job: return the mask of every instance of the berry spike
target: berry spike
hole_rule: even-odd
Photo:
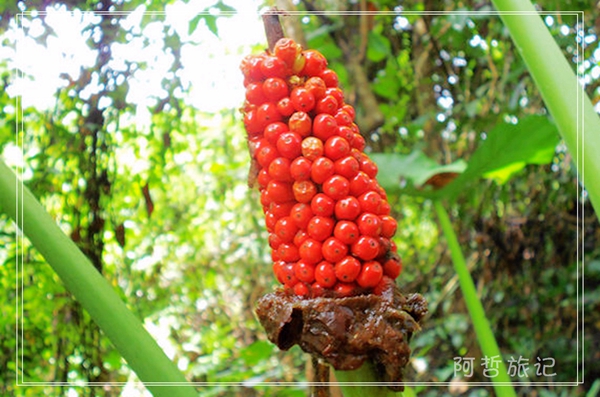
[[[270,208],[273,204],[300,203],[310,205],[313,217],[298,230],[319,241],[336,241],[334,254],[330,245],[324,245],[322,255],[338,270],[336,278],[327,282],[295,288],[288,282],[279,282],[304,299],[318,296],[339,297],[374,294],[383,290],[379,284],[387,282],[384,276],[393,280],[399,276],[401,268],[389,262],[390,258],[399,258],[395,245],[389,244],[396,230],[395,220],[389,216],[389,203],[377,180],[377,167],[364,151],[364,141],[354,120],[355,109],[344,101],[344,96],[334,71],[330,69],[324,56],[315,49],[304,49],[291,39],[283,37],[276,12],[263,15],[270,48],[264,53],[244,58],[241,65],[246,89],[246,102],[243,109],[252,161],[249,179],[251,187],[261,173],[266,171],[259,187],[266,217],[266,226],[272,236],[276,231],[272,225],[283,219],[289,218],[290,213],[273,213]],[[349,221],[359,226],[357,237],[344,235],[343,227]],[[286,265],[294,272],[299,272],[297,267],[305,265],[302,261],[291,261]],[[291,243],[289,250],[299,249]],[[352,269],[351,278],[345,269]],[[280,106],[285,101],[286,107]]]

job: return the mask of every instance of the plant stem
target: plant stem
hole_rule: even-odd
[[[598,180],[600,173],[600,133],[600,119],[589,99],[585,94],[572,68],[529,0],[493,0],[495,7],[502,12],[510,12],[510,14],[501,13],[500,16],[509,31],[537,86],[547,107],[557,124],[559,131],[575,161],[580,177],[584,184],[596,213],[600,215],[600,184]],[[578,48],[578,57],[583,58],[583,48]],[[582,155],[585,149],[586,155]]]
[[[365,362],[359,369],[351,371],[335,371],[335,376],[338,381],[344,397],[362,397],[366,396],[373,397],[391,397],[402,396],[392,391],[387,386],[381,385],[377,385],[379,381],[372,367],[369,363]],[[353,385],[350,383],[358,383],[356,382],[367,383],[369,385]]]
[[[468,311],[472,320],[477,339],[484,356],[490,359],[494,358],[498,368],[497,376],[491,378],[498,397],[517,397],[509,376],[501,354],[482,305],[477,294],[473,280],[470,274],[456,235],[447,212],[439,200],[434,200],[433,203],[443,232],[450,250],[451,256]],[[492,368],[491,364],[488,368]]]
[[[135,316],[126,306],[109,284],[93,266],[86,256],[79,250],[73,241],[66,236],[29,190],[22,183],[8,166],[0,159],[0,209],[9,215],[55,271],[68,289],[82,305],[115,346],[129,365],[154,396],[197,396],[195,389],[189,384],[173,362],[169,359]],[[166,383],[178,383],[171,386]]]

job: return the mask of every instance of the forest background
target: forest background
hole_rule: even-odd
[[[600,230],[598,219],[577,177],[575,167],[510,36],[491,4],[484,1],[195,1],[117,0],[59,1],[37,0],[2,6],[0,22],[0,72],[4,89],[0,96],[0,154],[133,311],[190,381],[207,383],[197,389],[205,396],[307,396],[305,356],[297,347],[282,353],[268,342],[253,312],[255,300],[275,287],[258,193],[246,187],[249,158],[239,109],[244,99],[240,62],[242,56],[264,50],[266,43],[258,11],[270,5],[301,12],[282,19],[286,33],[307,47],[320,50],[338,74],[348,102],[357,108],[357,122],[380,169],[399,227],[395,240],[405,268],[397,282],[404,291],[423,293],[431,308],[423,329],[412,341],[413,357],[405,378],[424,384],[411,389],[419,396],[494,396],[482,366],[483,359],[428,189],[455,176],[448,173],[429,178],[439,171],[460,171],[489,138],[517,132],[546,131],[551,148],[482,173],[444,202],[505,361],[520,357],[529,363],[527,376],[514,376],[520,396],[595,396],[600,388],[600,313]],[[128,396],[147,393],[123,359],[28,240],[20,240],[12,220],[0,214],[0,285],[3,292],[0,322],[0,395]],[[600,102],[600,10],[588,1],[537,1],[541,16],[594,104]],[[494,156],[500,156],[537,142],[506,139]],[[552,376],[536,375],[536,360],[553,358]],[[456,370],[457,360],[475,359],[472,376]],[[267,386],[260,382],[298,382],[292,387]],[[112,382],[110,387],[85,386],[90,382]],[[15,388],[16,376],[33,384]],[[581,386],[564,385],[585,379]],[[317,15],[319,9],[338,12]]]

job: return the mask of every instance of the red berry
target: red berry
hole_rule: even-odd
[[[297,201],[301,203],[309,203],[312,199],[317,193],[317,188],[314,183],[308,180],[302,180],[300,181],[295,181],[293,184],[293,190],[294,196]]]
[[[301,87],[295,87],[292,91],[290,95],[290,99],[293,106],[298,111],[308,112],[312,110],[315,106],[316,101],[314,96],[308,89]]]
[[[273,51],[276,57],[280,59],[286,63],[288,67],[292,66],[297,55],[301,50],[299,46],[295,42],[295,41],[289,38],[280,38],[275,44]]]
[[[319,139],[315,137],[310,136],[305,138],[302,142],[302,155],[308,159],[312,161],[321,156],[322,156],[324,151],[323,146],[323,142]]]
[[[267,125],[264,130],[264,137],[270,144],[276,145],[278,139],[281,134],[285,132],[289,131],[288,127],[285,123],[279,122],[275,122]]]
[[[274,228],[275,234],[280,238],[283,243],[288,243],[292,242],[294,237],[298,230],[298,228],[291,217],[285,216],[277,221]]]
[[[270,177],[274,180],[282,181],[287,182],[291,182],[292,180],[290,169],[290,165],[291,163],[289,159],[282,157],[280,157],[275,159],[269,164],[268,171]]]
[[[363,212],[368,212],[376,214],[380,211],[382,200],[381,196],[377,193],[373,191],[369,191],[359,196],[358,200],[359,200],[361,208]]]
[[[316,50],[306,50],[302,52],[304,56],[305,62],[304,68],[302,69],[301,74],[307,76],[317,76],[321,75],[327,66],[327,61],[325,57],[321,53]]]
[[[260,202],[264,209],[268,208],[271,204],[273,200],[272,199],[267,189],[263,189],[261,192]]]
[[[285,284],[285,280],[283,268],[286,264],[285,262],[280,260],[277,260],[273,262],[273,264],[272,269],[277,279],[281,284]]]
[[[318,241],[323,241],[332,235],[333,230],[334,226],[334,220],[329,217],[317,216],[313,216],[309,222],[307,227],[307,231],[309,235],[313,238]]]
[[[326,95],[331,95],[335,98],[337,102],[340,107],[344,105],[344,97],[343,93],[341,89],[336,87],[330,87],[326,89]]]
[[[359,285],[364,288],[371,288],[377,286],[381,279],[383,275],[383,271],[382,267],[379,262],[375,261],[369,261],[364,263],[361,271],[356,280]]]
[[[260,80],[264,77],[261,68],[261,64],[265,56],[263,55],[256,56],[248,55],[242,61],[240,67],[244,76],[252,80]]]
[[[330,288],[335,285],[337,280],[333,264],[323,261],[316,266],[315,271],[315,279],[317,283],[321,286],[325,288]]]
[[[311,208],[314,214],[320,216],[329,217],[333,215],[335,203],[333,199],[326,195],[322,193],[318,193],[312,198],[311,203]]]
[[[308,238],[300,245],[299,250],[299,254],[301,259],[310,265],[315,265],[321,261],[323,257],[322,248],[322,243],[312,238]]]
[[[305,240],[306,242],[306,239],[310,238],[308,234],[305,230],[299,229],[294,237],[293,242],[294,245],[298,247],[300,247]]]
[[[382,227],[381,234],[382,236],[387,238],[391,238],[395,235],[397,228],[397,224],[396,220],[392,217],[388,215],[381,215],[380,218],[382,222]]]
[[[324,141],[335,135],[337,131],[337,123],[335,119],[332,115],[328,114],[319,114],[314,117],[312,130],[314,136]]]
[[[280,259],[287,262],[297,262],[300,258],[298,249],[295,245],[288,243],[283,243],[277,248],[277,253]]]
[[[383,237],[379,237],[379,246],[380,244],[379,253],[377,257],[378,258],[383,258],[390,253],[391,247],[391,240],[387,238]]]
[[[324,259],[332,263],[335,263],[339,261],[347,255],[348,251],[348,246],[338,239],[334,237],[330,237],[323,243],[322,248],[322,252]],[[359,266],[360,269],[360,263]]]
[[[356,133],[355,132],[353,140],[352,141],[352,147],[360,151],[363,151],[366,146],[366,143],[364,138],[360,134]]]
[[[289,216],[291,210],[295,204],[295,202],[291,201],[290,202],[282,203],[271,203],[268,208],[268,211],[273,214],[273,215],[279,219],[284,217]]]
[[[379,215],[384,216],[390,215],[391,211],[391,207],[388,201],[387,200],[383,200],[380,208]]]
[[[311,169],[311,179],[316,183],[321,184],[333,176],[334,172],[334,165],[333,161],[326,157],[319,157],[313,161]]]
[[[336,263],[334,268],[337,279],[343,282],[347,283],[352,282],[357,278],[361,271],[361,262],[357,259],[351,256],[343,256],[341,260]]]
[[[302,157],[298,157],[291,162],[290,169],[290,174],[293,179],[297,181],[304,180],[308,180],[310,177],[312,162],[305,157],[300,156]]]
[[[336,72],[330,69],[326,69],[321,72],[320,76],[323,80],[325,83],[327,87],[337,87],[339,83],[339,80]]]
[[[326,86],[325,82],[319,77],[311,77],[305,81],[304,87],[312,93],[317,102],[325,96]]]
[[[291,132],[285,132],[280,135],[277,142],[277,149],[282,156],[290,159],[294,159],[301,155],[301,148],[302,138],[297,133]]]
[[[378,170],[376,163],[372,161],[369,157],[365,155],[361,161],[360,159],[360,167],[361,171],[365,172],[369,177],[373,179],[376,177]]]
[[[365,261],[371,260],[377,257],[379,253],[379,243],[377,239],[373,237],[361,235],[357,241],[351,246],[351,250],[352,254]]]
[[[311,131],[311,123],[312,123],[311,119],[307,113],[302,111],[297,112],[293,113],[288,121],[289,130],[298,134],[302,137],[306,137],[310,135]]]
[[[261,124],[262,128],[266,127],[268,124],[279,121],[283,118],[277,109],[277,105],[271,102],[266,102],[268,103],[264,103],[257,108],[257,114],[256,112],[257,121]]]
[[[334,211],[336,219],[341,220],[353,220],[359,215],[361,211],[360,204],[357,198],[353,196],[347,196],[337,201]]]
[[[276,106],[278,111],[282,116],[287,117],[291,115],[294,111],[294,108],[289,98],[290,97],[285,97],[278,101]]]
[[[323,296],[324,292],[324,287],[315,281],[311,286],[311,295],[314,299],[315,298]]]
[[[273,180],[271,180],[267,186],[265,190],[269,196],[272,202],[277,203],[283,203],[294,200],[294,195],[291,183],[289,183]]]
[[[276,159],[279,155],[276,148],[272,145],[265,141],[261,141],[264,142],[258,148],[255,152],[256,159],[260,166],[264,168],[268,168],[271,162]]]
[[[338,110],[335,114],[334,116],[338,126],[346,126],[350,125],[353,121],[351,117],[346,111],[342,110]],[[349,129],[352,133],[353,134],[355,133],[350,129]]]
[[[335,161],[334,165],[335,173],[345,177],[350,181],[358,174],[359,170],[359,164],[357,160],[352,156],[348,155]]]
[[[393,255],[388,259],[384,261],[383,267],[383,271],[385,275],[393,279],[396,279],[402,271],[402,262],[399,256]]]
[[[272,250],[277,250],[277,249],[283,241],[274,233],[269,233],[268,241],[270,246]]]
[[[377,237],[381,234],[381,222],[380,218],[376,215],[372,213],[363,213],[357,218],[356,222],[361,234],[368,236]]]
[[[352,121],[355,119],[355,110],[351,105],[347,104],[345,104],[341,109],[345,112],[351,117]]]
[[[360,236],[360,233],[358,227],[354,222],[342,220],[337,222],[334,229],[334,236],[339,240],[345,244],[351,245],[357,241]]]
[[[280,269],[280,277],[277,277],[279,281],[281,277],[280,283],[281,282],[287,287],[292,288],[299,281],[295,275],[294,271],[294,267],[293,263],[284,263]]]
[[[350,180],[350,193],[354,196],[358,197],[370,190],[371,184],[371,180],[365,172],[359,171],[355,177]]]
[[[324,193],[330,197],[335,200],[339,200],[347,196],[349,192],[349,181],[345,178],[339,175],[333,175],[324,182],[322,188]]]
[[[288,88],[286,83],[282,78],[272,77],[265,80],[262,85],[262,90],[267,99],[270,101],[276,102],[288,95]]]
[[[376,295],[383,295],[388,293],[386,292],[391,292],[392,289],[394,284],[394,280],[393,280],[389,277],[385,275],[383,275],[379,283],[373,289],[373,293]]]
[[[338,107],[338,101],[331,95],[327,95],[322,98],[316,102],[315,111],[320,114],[329,114],[333,116],[337,113]]]
[[[355,136],[355,134],[350,128],[346,126],[341,125],[339,126],[338,126],[336,134],[341,137],[347,140],[350,145],[351,147],[352,145],[351,144]]]
[[[247,132],[249,136],[252,136],[258,134],[262,131],[263,127],[262,122],[259,122],[256,109],[248,110],[244,115],[244,125]]]
[[[339,136],[332,136],[325,142],[324,149],[325,155],[334,161],[346,156],[350,153],[350,146],[347,140]]]
[[[251,83],[246,86],[246,90],[245,95],[247,101],[255,105],[259,105],[267,101],[267,97],[263,91],[262,84],[258,83]]]
[[[268,182],[272,179],[269,175],[268,173],[268,169],[264,168],[259,171],[259,173],[257,179],[258,184],[260,189],[264,189],[268,184]]]
[[[305,203],[296,203],[292,208],[290,212],[290,216],[293,220],[296,225],[297,226],[302,229],[306,229],[310,220],[311,220],[314,215],[309,205]]]
[[[310,291],[309,287],[304,283],[302,282],[297,282],[293,287],[294,294],[301,297],[305,297],[309,295]]]
[[[353,296],[354,295],[356,291],[356,287],[355,283],[349,283],[337,282],[333,289],[336,297],[342,298],[347,297]]]
[[[303,281],[306,283],[312,283],[315,279],[315,265],[311,265],[301,259],[294,265],[294,273],[298,279],[298,280]]]
[[[271,77],[286,78],[286,71],[287,67],[283,61],[274,56],[266,56],[262,61],[260,65],[260,69],[263,75],[268,78]]]

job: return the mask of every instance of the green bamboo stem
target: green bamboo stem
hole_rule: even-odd
[[[499,361],[497,376],[490,378],[494,384],[494,388],[498,397],[517,397],[513,387],[501,354],[482,305],[477,294],[473,280],[470,274],[456,235],[454,231],[448,214],[440,201],[434,200],[433,204],[450,251],[455,270],[458,276],[459,282],[469,314],[470,314],[477,339],[483,354],[488,358],[496,357]]]
[[[596,213],[600,215],[600,184],[598,180],[600,169],[600,120],[589,99],[585,94],[573,70],[548,30],[532,4],[529,0],[492,0],[497,10],[501,12],[500,16],[510,33],[536,84],[548,109],[555,120],[560,133],[573,157],[581,179],[584,184]],[[578,56],[583,58],[583,49],[579,48]]]
[[[23,186],[15,173],[0,159],[0,209],[10,216],[59,276],[67,288],[83,306],[119,351],[131,368],[154,396],[172,397],[197,396],[195,389],[191,386],[173,362],[169,359],[135,316],[126,306],[108,283],[93,266],[87,258],[62,231],[29,190]],[[177,383],[168,387],[167,383]]]

